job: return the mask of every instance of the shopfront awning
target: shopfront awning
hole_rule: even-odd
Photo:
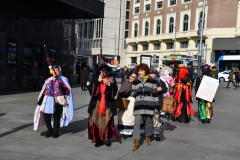
[[[99,0],[0,0],[0,11],[3,11],[18,15],[23,17],[37,19],[87,19],[100,18],[104,18],[104,8],[105,4]]]

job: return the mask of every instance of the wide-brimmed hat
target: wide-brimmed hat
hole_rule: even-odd
[[[178,67],[179,68],[185,68],[187,67],[183,64],[179,64]]]
[[[100,71],[109,72],[111,71],[111,67],[107,66],[109,65],[103,64],[97,69],[96,73],[100,73]]]

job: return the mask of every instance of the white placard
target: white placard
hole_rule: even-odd
[[[200,85],[198,90],[196,96],[197,97],[201,99],[205,100],[209,102],[212,102],[213,100],[219,85],[219,81],[218,80],[207,76],[203,76],[203,78]]]

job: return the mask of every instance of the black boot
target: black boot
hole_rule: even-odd
[[[210,119],[207,119],[206,122],[209,123],[210,123]]]
[[[111,144],[110,140],[106,140],[105,142],[107,147],[110,147],[111,145]]]
[[[128,135],[123,135],[123,139],[127,139],[128,137]]]
[[[97,143],[96,142],[95,147],[99,147],[103,145],[104,143],[102,141],[101,143]]]
[[[47,133],[45,135],[46,138],[48,138],[52,136],[53,130],[51,123],[51,120],[52,114],[48,114],[44,113],[44,117],[46,125],[48,129]]]
[[[205,120],[202,120],[202,124],[205,124]]]
[[[54,124],[53,133],[52,137],[54,138],[58,138],[59,137],[59,133],[60,123],[61,115],[59,114],[54,113]]]

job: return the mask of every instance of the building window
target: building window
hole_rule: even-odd
[[[136,45],[135,45],[132,47],[132,51],[137,51],[138,50],[138,46]]]
[[[150,4],[146,5],[145,6],[145,11],[150,11]]]
[[[160,50],[161,46],[160,42],[159,44],[154,44],[154,50]]]
[[[140,0],[135,0],[135,4],[140,3]]]
[[[173,33],[174,23],[174,19],[175,18],[171,17],[169,23],[169,33]]]
[[[188,48],[188,41],[184,41],[186,42],[180,42],[180,48]]]
[[[176,5],[176,0],[170,0],[170,6]]]
[[[85,33],[84,38],[87,38],[87,34],[88,28],[87,27],[88,25],[86,21],[85,24],[85,29],[84,27]]]
[[[139,7],[135,7],[135,14],[139,13]]]
[[[147,51],[148,49],[148,45],[143,45],[143,51]]]
[[[126,19],[129,20],[129,11],[126,11]]]
[[[191,2],[191,0],[184,0],[184,2]]]
[[[137,63],[137,57],[131,57],[131,61],[132,65],[133,63]]]
[[[125,31],[125,39],[128,38],[128,31]]]
[[[188,24],[189,16],[188,15],[184,15],[183,27],[183,31],[188,31]]]
[[[82,38],[82,30],[83,32],[82,24],[80,24],[79,31],[79,35],[80,33],[79,37]]]
[[[129,28],[129,21],[125,21],[125,29],[128,30]]]
[[[126,39],[124,42],[124,49],[127,49],[128,44],[126,43]]]
[[[156,34],[160,34],[160,30],[161,22],[158,18],[156,28]]]
[[[174,43],[167,43],[167,49],[173,49],[174,47]]]
[[[126,9],[129,10],[130,10],[130,1],[127,1],[126,5]]]
[[[201,22],[203,26],[204,29],[205,17],[205,13],[204,16],[204,23],[202,23],[202,16],[203,12],[200,12],[199,18],[199,22]]]
[[[145,36],[148,36],[149,27],[149,23],[147,22],[145,22]]]
[[[94,40],[92,46],[94,48],[95,48],[96,40]]]
[[[138,25],[139,24],[135,23],[134,32],[134,37],[137,37],[138,33]]]
[[[163,7],[163,1],[159,2],[157,2],[157,9],[159,9]]]

